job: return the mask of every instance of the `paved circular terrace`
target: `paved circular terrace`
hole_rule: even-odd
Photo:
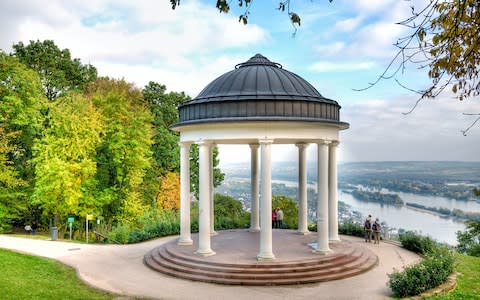
[[[341,279],[357,275],[366,272],[377,265],[379,258],[370,250],[361,245],[348,241],[343,241],[329,244],[333,253],[325,255],[312,252],[311,244],[316,241],[315,235],[300,235],[292,230],[282,230],[274,229],[273,234],[273,248],[276,258],[272,260],[257,261],[256,255],[259,245],[259,232],[250,232],[246,230],[235,230],[223,231],[219,234],[212,237],[212,248],[217,252],[214,256],[202,257],[195,254],[198,241],[198,235],[193,235],[194,245],[178,246],[175,240],[162,245],[152,250],[145,255],[145,264],[155,270],[176,277],[197,281],[236,285],[285,285],[311,283]]]
[[[391,292],[386,283],[389,279],[387,274],[416,262],[420,259],[418,255],[392,244],[383,243],[379,245],[367,244],[360,238],[345,236],[340,236],[342,240],[367,248],[377,255],[379,259],[378,265],[363,274],[343,279],[311,284],[276,286],[249,286],[216,284],[180,279],[154,271],[146,266],[143,262],[145,254],[161,245],[178,239],[178,236],[166,237],[131,245],[88,245],[58,241],[38,240],[14,237],[7,235],[0,235],[0,248],[4,248],[40,256],[52,258],[75,268],[80,278],[92,286],[115,293],[119,295],[157,299],[246,299],[250,300],[281,299],[298,299],[373,300],[388,299]],[[274,250],[277,255],[279,246],[274,239]]]

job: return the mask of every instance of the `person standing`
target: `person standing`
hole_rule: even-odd
[[[371,215],[368,215],[368,216],[364,223],[365,241],[366,242],[371,242],[372,230]]]
[[[379,245],[380,239],[381,226],[378,218],[377,217],[375,221],[372,225],[372,229],[374,236],[374,243]]]
[[[272,228],[277,228],[277,224],[276,215],[277,210],[276,209],[272,211]]]
[[[283,228],[283,224],[284,214],[282,210],[278,207],[277,206],[276,213],[276,217],[278,228]]]

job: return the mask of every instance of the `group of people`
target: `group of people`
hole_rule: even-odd
[[[284,214],[282,210],[278,207],[276,209],[272,211],[272,228],[283,228],[283,224]]]
[[[371,242],[372,238],[372,234],[374,239],[374,244],[379,244],[380,242],[381,225],[378,217],[373,223],[372,221],[372,217],[373,216],[369,215],[368,216],[364,223],[365,241],[366,242]]]

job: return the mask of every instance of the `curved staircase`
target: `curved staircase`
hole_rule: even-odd
[[[367,271],[377,265],[378,259],[369,249],[347,242],[341,242],[335,245],[334,253],[327,255],[314,255],[307,258],[299,259],[295,257],[288,261],[283,260],[257,261],[253,258],[250,262],[243,261],[213,260],[186,253],[173,241],[159,247],[155,248],[145,255],[144,260],[145,264],[154,270],[173,276],[186,279],[213,283],[237,285],[286,285],[312,283],[340,279],[353,276]]]

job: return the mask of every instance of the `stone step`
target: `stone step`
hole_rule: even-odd
[[[167,260],[159,261],[154,259],[156,263],[165,268],[167,268],[177,272],[190,274],[201,275],[214,278],[248,279],[265,280],[298,278],[305,277],[315,277],[327,275],[334,273],[340,273],[354,269],[360,266],[368,260],[368,256],[363,256],[358,259],[342,266],[337,266],[329,268],[325,268],[311,269],[307,271],[296,269],[294,265],[291,269],[286,269],[282,272],[271,272],[257,273],[258,269],[244,269],[243,272],[229,272],[228,270],[218,271],[209,270],[205,268],[197,268],[194,266],[185,267],[166,261]]]
[[[378,263],[377,256],[369,256],[367,260],[363,263],[354,268],[349,269],[342,272],[337,272],[313,276],[293,277],[295,278],[289,277],[262,278],[258,277],[240,278],[216,277],[207,276],[204,274],[195,274],[179,272],[156,264],[151,256],[145,256],[145,263],[153,269],[166,274],[176,277],[197,281],[207,282],[220,284],[239,285],[251,285],[255,286],[274,285],[286,285],[303,284],[321,282],[342,279],[357,275],[367,271],[375,266]]]
[[[272,274],[291,272],[305,272],[331,268],[346,265],[358,259],[364,253],[358,248],[354,248],[351,254],[335,258],[328,261],[322,260],[319,262],[314,261],[309,263],[299,262],[291,262],[285,263],[279,268],[275,262],[270,262],[267,264],[262,264],[260,268],[258,264],[236,264],[233,266],[221,266],[202,261],[187,261],[175,256],[171,256],[171,250],[170,252],[163,248],[158,248],[157,251],[152,252],[153,259],[159,263],[166,261],[184,268],[217,272],[227,273]]]
[[[316,268],[305,268],[305,266],[297,266],[291,262],[289,267],[277,268],[263,268],[249,267],[237,268],[231,267],[223,269],[218,266],[212,266],[207,262],[202,264],[198,264],[190,262],[178,264],[177,260],[170,261],[160,254],[165,255],[169,252],[157,248],[153,250],[145,256],[145,263],[154,270],[176,277],[198,281],[228,284],[253,285],[280,285],[318,282],[346,278],[366,271],[377,265],[377,257],[366,252],[359,248],[354,249],[356,253],[342,263],[337,260],[337,264],[329,264],[329,268],[323,264],[315,265]],[[274,262],[269,264],[274,266]]]
[[[175,246],[168,245],[164,248],[170,256],[181,260],[186,262],[190,262],[202,264],[207,263],[212,266],[229,267],[263,268],[272,268],[273,265],[276,268],[289,268],[293,262],[262,261],[258,261],[254,263],[248,264],[231,263],[211,261],[207,261],[202,258],[185,255],[175,250]],[[309,259],[303,259],[299,261],[293,261],[297,266],[309,266],[313,264],[318,264],[329,263],[336,259],[340,260],[347,256],[351,256],[356,251],[356,247],[351,247],[334,253],[332,254],[323,256],[319,255],[317,257]]]

